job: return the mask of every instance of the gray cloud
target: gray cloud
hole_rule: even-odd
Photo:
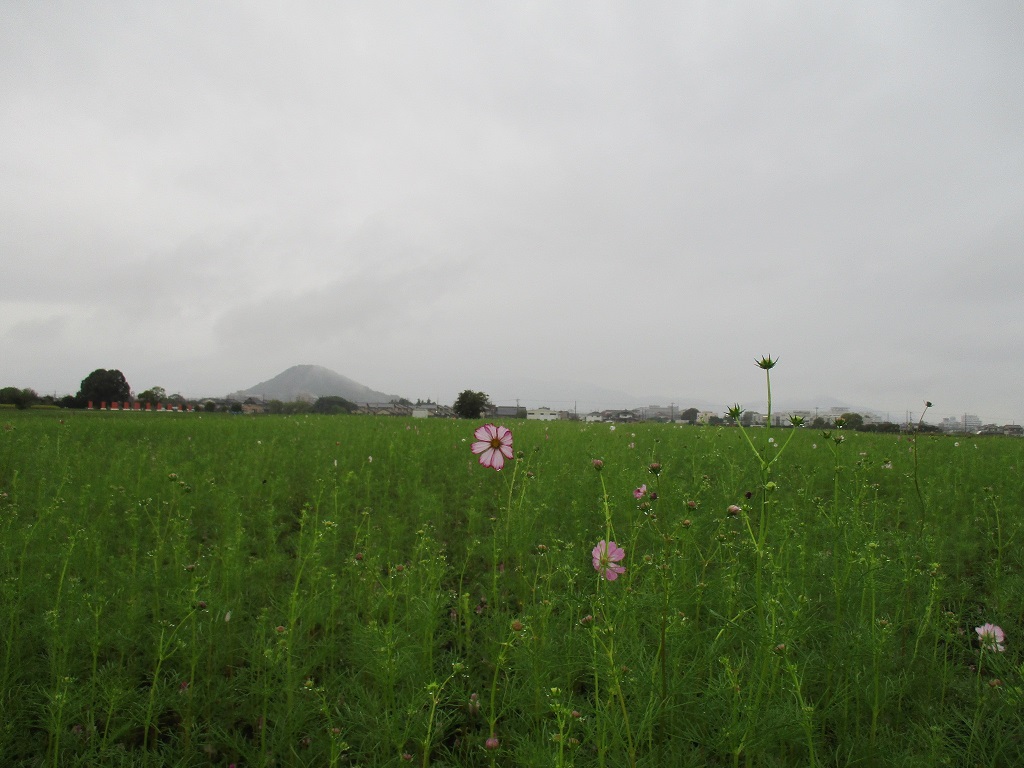
[[[382,390],[448,398],[481,378],[540,399],[586,384],[644,396],[757,401],[760,384],[752,359],[781,353],[780,384],[793,400],[830,397],[901,412],[937,390],[952,414],[972,409],[988,420],[1021,419],[1020,405],[1006,382],[1019,377],[1021,327],[1012,305],[1021,277],[1024,133],[1019,5],[999,2],[837,6],[806,2],[740,7],[718,4],[520,4],[504,7],[398,4],[332,7],[312,3],[144,6],[113,2],[53,9],[30,3],[7,3],[0,11],[0,248],[0,352],[13,385],[70,391],[94,367],[119,367],[149,385],[213,395],[247,386],[297,362],[321,363]]]

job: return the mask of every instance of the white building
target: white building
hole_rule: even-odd
[[[552,421],[557,420],[561,417],[558,412],[546,407],[540,407],[542,408],[528,409],[526,418],[529,420]]]
[[[982,427],[982,423],[979,417],[974,414],[965,414],[960,417],[949,417],[942,419],[940,426],[943,432],[950,433],[968,433],[972,434],[980,431]]]

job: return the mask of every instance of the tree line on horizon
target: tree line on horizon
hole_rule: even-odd
[[[82,380],[78,392],[74,395],[69,394],[59,397],[52,395],[39,395],[33,388],[21,388],[10,386],[0,388],[0,405],[13,406],[19,409],[25,409],[35,406],[43,406],[72,409],[86,408],[88,404],[136,402],[154,405],[161,403],[184,403],[187,399],[179,394],[168,394],[163,387],[155,386],[134,395],[122,371],[115,369],[96,369]]]
[[[0,406],[26,409],[35,406],[75,409],[86,408],[89,403],[137,402],[154,406],[160,403],[185,403],[185,398],[177,394],[168,395],[163,387],[155,386],[134,395],[123,373],[116,369],[96,369],[83,379],[77,394],[58,397],[50,395],[40,396],[34,389],[11,386],[0,388]],[[309,413],[332,415],[354,413],[360,407],[342,396],[320,396],[314,402],[270,400],[263,404],[269,414],[286,414]],[[454,401],[453,410],[459,418],[478,419],[494,405],[486,393],[468,389],[461,392]],[[845,429],[875,432],[900,432],[900,426],[894,423],[865,424],[863,416],[855,412],[842,415]],[[695,407],[680,411],[679,421],[695,424],[700,413]],[[807,426],[817,429],[826,429],[835,426],[820,416]],[[708,423],[712,426],[729,426],[729,420],[715,415]],[[921,431],[940,431],[938,426],[923,423],[918,426]],[[233,403],[226,409],[235,412],[243,412],[243,403]],[[204,410],[211,412],[218,409],[213,401],[204,401]],[[413,402],[400,397],[396,403],[412,406]],[[744,426],[750,426],[749,414],[743,414],[748,418]]]

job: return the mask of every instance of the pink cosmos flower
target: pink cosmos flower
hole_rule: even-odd
[[[475,430],[474,435],[477,441],[472,444],[471,449],[474,454],[480,454],[479,463],[484,466],[500,471],[504,467],[505,460],[513,457],[512,445],[513,441],[512,434],[508,428],[491,424],[486,424]]]
[[[1001,652],[1005,651],[1005,635],[1003,630],[999,626],[987,623],[976,628],[982,648],[991,652]]]
[[[644,484],[634,490],[633,494],[636,500],[639,500],[645,496],[647,492],[647,486]]]
[[[593,566],[604,579],[611,581],[617,579],[619,575],[625,572],[626,568],[619,564],[625,557],[625,551],[613,541],[601,540],[592,551]]]

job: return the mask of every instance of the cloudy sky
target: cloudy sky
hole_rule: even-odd
[[[119,368],[137,392],[155,385],[190,396],[219,395],[263,381],[296,363],[320,364],[376,389],[450,403],[462,388],[483,389],[496,401],[584,408],[619,406],[618,400],[763,408],[763,376],[754,358],[778,356],[772,391],[780,404],[870,406],[897,419],[933,400],[935,418],[976,412],[984,421],[1023,421],[1024,327],[1024,7],[1018,2],[593,2],[41,2],[9,0],[0,6],[0,384],[71,394],[94,368]]]

